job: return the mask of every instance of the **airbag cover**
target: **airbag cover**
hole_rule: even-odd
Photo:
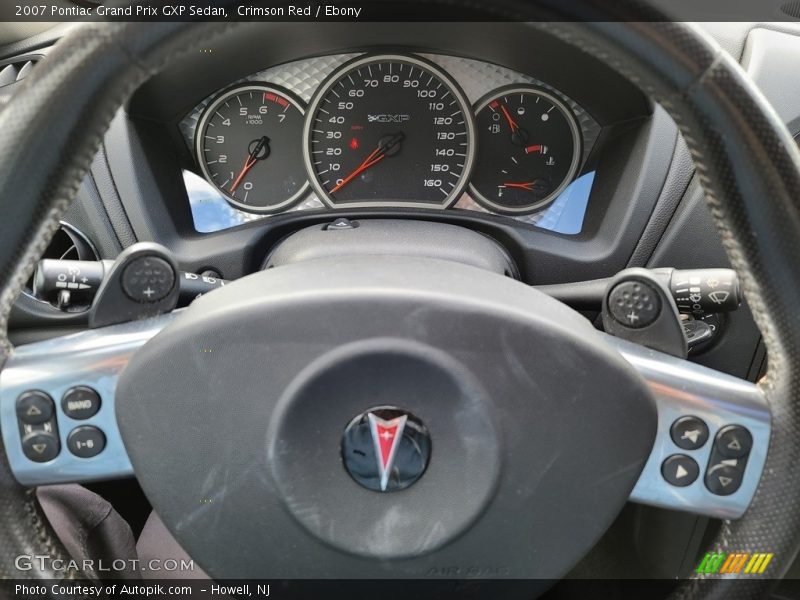
[[[119,380],[116,403],[118,422],[137,477],[158,514],[189,554],[215,578],[509,577],[554,579],[563,575],[605,531],[627,499],[651,450],[657,421],[653,401],[643,381],[600,337],[582,316],[518,281],[469,266],[425,258],[372,256],[341,261],[321,259],[272,269],[250,276],[200,298],[134,356]],[[414,413],[430,431],[431,457],[427,471],[408,489],[384,493],[359,486],[343,467],[340,444],[346,427],[357,414],[384,404]]]

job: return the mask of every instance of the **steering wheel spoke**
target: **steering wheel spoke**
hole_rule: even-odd
[[[92,330],[24,346],[16,349],[0,374],[0,426],[8,460],[15,477],[22,485],[33,486],[60,483],[101,480],[133,475],[133,470],[118,430],[115,413],[115,392],[118,375],[133,354],[173,319],[172,313],[158,317]]]
[[[0,420],[9,462],[19,483],[30,486],[72,482],[85,482],[133,475],[133,470],[121,439],[115,416],[114,395],[118,374],[139,348],[173,320],[173,314],[99,329],[25,346],[15,352],[0,376]],[[606,340],[644,377],[657,402],[658,430],[651,455],[630,497],[631,501],[721,518],[735,519],[743,515],[751,501],[763,469],[770,432],[770,413],[764,397],[757,385],[608,335]],[[53,416],[43,422],[26,422],[21,406],[34,413],[42,412],[39,397],[52,399]],[[36,452],[52,452],[30,438],[47,433],[55,438],[56,456],[44,461]],[[85,418],[80,412],[93,411],[85,395],[76,394],[71,407],[68,392],[78,389],[95,391],[100,402],[95,413]],[[70,442],[72,432],[100,430],[103,448],[97,452],[97,438],[90,435]],[[24,400],[33,392],[36,397],[34,402]]]
[[[652,452],[630,497],[632,501],[720,518],[735,519],[742,516],[750,504],[762,474],[770,439],[771,415],[765,398],[759,386],[720,372],[607,335],[606,339],[643,377],[655,398],[658,414],[658,428]],[[614,435],[626,435],[623,430]]]

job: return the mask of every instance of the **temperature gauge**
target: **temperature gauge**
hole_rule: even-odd
[[[486,208],[494,212],[509,214],[523,214],[542,209],[555,199],[573,179],[578,170],[581,152],[580,130],[573,114],[563,102],[548,92],[529,86],[514,86],[495,91],[477,104],[476,111],[476,124],[478,135],[478,152],[470,187],[474,199]]]

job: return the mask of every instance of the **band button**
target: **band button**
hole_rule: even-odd
[[[101,400],[99,394],[91,388],[84,386],[78,386],[67,391],[62,398],[61,405],[63,412],[70,418],[77,420],[84,420],[96,415],[100,408]]]

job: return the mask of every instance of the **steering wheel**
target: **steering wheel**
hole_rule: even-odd
[[[606,530],[645,473],[658,472],[669,436],[669,415],[701,410],[713,429],[748,419],[753,441],[741,495],[682,494],[653,475],[651,492],[678,499],[685,510],[706,511],[710,501],[726,519],[711,549],[773,552],[768,578],[752,578],[736,592],[761,596],[788,568],[800,547],[800,322],[796,315],[800,257],[800,156],[787,130],[735,62],[696,27],[666,21],[635,2],[619,15],[599,2],[533,4],[523,0],[484,6],[554,34],[614,67],[663,105],[686,138],[724,243],[768,348],[770,370],[758,387],[606,336],[569,308],[519,282],[470,266],[424,258],[362,257],[345,261],[319,260],[271,269],[245,278],[203,297],[179,313],[54,340],[45,356],[12,349],[6,335],[9,311],[86,173],[110,120],[134,90],[175,56],[236,26],[186,23],[89,25],[66,36],[0,112],[0,180],[3,232],[0,238],[0,364],[5,363],[4,394],[29,389],[58,390],[87,379],[105,387],[104,407],[113,406],[106,433],[109,447],[124,444],[134,471],[158,514],[184,547],[214,577],[498,577],[554,579],[563,576]],[[31,489],[18,483],[9,465],[20,451],[14,413],[2,413],[5,452],[0,460],[0,578],[18,577],[13,558],[24,553],[69,558],[38,507]],[[394,451],[407,453],[391,486],[386,477],[360,482],[342,469],[368,436],[383,461]],[[681,587],[680,596],[727,597],[731,580],[699,575]],[[68,477],[101,477],[120,468],[111,452],[108,460],[70,463]],[[381,434],[412,439],[411,450],[380,446]],[[28,574],[52,579],[63,574],[46,570]]]

